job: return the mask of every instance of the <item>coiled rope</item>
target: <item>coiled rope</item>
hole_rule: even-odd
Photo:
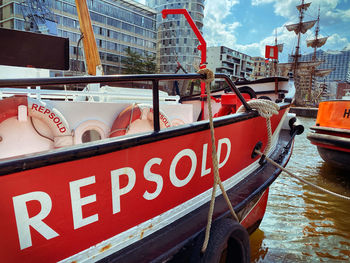
[[[197,73],[206,75],[206,79],[204,80],[206,88],[208,109],[209,121],[211,138],[212,154],[212,160],[214,176],[214,180],[213,187],[210,204],[208,215],[205,237],[201,251],[204,253],[208,245],[210,235],[210,231],[212,222],[212,217],[214,209],[217,185],[219,185],[225,200],[234,219],[239,223],[239,220],[234,210],[225,190],[221,181],[219,174],[217,153],[215,143],[214,125],[213,124],[212,111],[210,89],[210,85],[214,78],[214,74],[211,70],[207,69],[200,69]]]
[[[257,100],[251,100],[247,102],[250,106],[252,109],[256,109],[258,111],[259,115],[265,118],[266,120],[266,124],[268,137],[268,141],[263,154],[267,154],[271,147],[272,135],[271,123],[270,119],[274,114],[278,114],[279,112],[280,107],[274,102],[269,100],[263,99],[259,99]],[[237,111],[237,113],[244,112],[245,112],[245,108],[242,104]]]

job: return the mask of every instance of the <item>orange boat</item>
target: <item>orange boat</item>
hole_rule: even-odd
[[[315,126],[311,127],[314,132],[310,133],[307,137],[311,142],[313,144],[317,146],[319,153],[323,160],[331,164],[331,165],[339,167],[343,169],[350,170],[350,100],[333,100],[331,101],[325,101],[320,103]]]

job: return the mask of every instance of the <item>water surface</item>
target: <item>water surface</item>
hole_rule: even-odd
[[[283,172],[270,188],[270,195],[265,216],[258,230],[251,235],[252,262],[350,262],[350,201],[337,198],[316,190],[309,186],[302,183]],[[290,171],[315,184],[341,194],[350,196],[350,176],[349,172],[342,171],[325,164],[319,155],[316,146],[312,145],[306,137],[310,131],[309,127],[315,124],[315,119],[298,117],[305,127],[304,133],[296,138],[293,154],[287,166]]]

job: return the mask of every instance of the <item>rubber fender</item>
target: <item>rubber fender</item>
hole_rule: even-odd
[[[257,99],[263,99],[272,101],[270,97],[266,96],[261,96]]]
[[[240,93],[245,93],[249,94],[249,95],[251,99],[256,98],[257,98],[257,96],[255,92],[251,87],[247,86],[245,86],[237,88],[239,89]]]
[[[211,228],[209,242],[205,253],[201,253],[200,250],[203,244],[204,234],[202,234],[200,238],[197,239],[197,243],[193,252],[196,254],[192,254],[191,262],[209,263],[228,262],[246,263],[250,263],[250,244],[249,235],[246,229],[240,224],[234,220],[230,218],[224,218],[218,220],[214,222]]]

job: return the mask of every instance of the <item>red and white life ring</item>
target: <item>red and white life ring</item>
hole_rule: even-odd
[[[135,133],[151,131],[153,130],[153,109],[151,105],[143,104],[133,104],[124,109],[118,116],[115,120],[111,128],[110,137],[115,137],[124,135],[129,134],[135,134]],[[159,112],[160,126],[161,129],[171,127],[172,125],[169,119],[164,112],[161,111]]]
[[[49,103],[45,102],[25,96],[15,96],[0,100],[0,124],[4,121],[10,118],[17,116],[19,120],[26,121],[27,116],[43,121],[49,128],[53,136],[52,140],[54,141],[54,147],[57,148],[65,146],[72,145],[73,143],[71,132],[68,123],[64,117],[56,108],[52,107]]]

